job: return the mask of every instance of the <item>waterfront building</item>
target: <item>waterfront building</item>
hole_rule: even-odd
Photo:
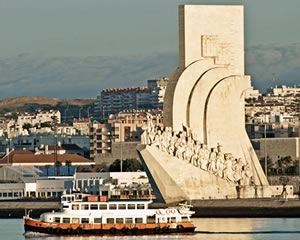
[[[35,151],[36,147],[40,148],[42,146],[49,145],[55,145],[55,140],[53,132],[48,133],[32,133],[29,135],[20,135],[10,138],[6,136],[0,136],[0,151],[2,154],[6,153],[6,149],[25,150]],[[89,135],[77,135],[57,134],[57,141],[63,144],[74,144],[86,152],[88,152],[90,147],[89,139]]]
[[[58,199],[64,192],[72,190],[73,186],[73,176],[69,177],[63,177],[41,178],[36,179],[32,178],[25,179],[20,183],[0,183],[0,200],[5,200],[18,199],[27,198],[36,199],[34,198],[43,199],[49,199],[54,198]]]
[[[74,174],[77,167],[81,166],[85,166],[89,167],[95,164],[94,161],[88,159],[84,157],[77,154],[60,154],[61,152],[57,150],[57,154],[50,154],[49,149],[47,151],[45,148],[45,151],[42,155],[40,150],[36,152],[32,151],[22,150],[14,150],[8,153],[0,159],[0,166],[3,166],[0,169],[0,177],[4,181],[11,180],[18,181],[20,177],[18,174],[12,175],[15,179],[8,179],[6,171],[11,171],[15,170],[11,167],[32,167],[32,169],[36,168],[39,170],[35,170],[31,175],[46,176],[60,175],[69,175]],[[56,165],[58,161],[60,164]],[[9,167],[11,168],[5,168]]]
[[[153,191],[146,174],[147,173],[138,171],[139,172],[100,172],[92,173],[80,172],[76,172],[74,176],[74,189],[81,192],[84,192],[96,195],[107,196],[110,198],[128,199],[131,198],[153,198]]]
[[[76,172],[73,176],[37,177],[27,176],[17,182],[0,183],[0,200],[28,198],[37,198],[41,199],[46,198],[56,198],[61,196],[63,192],[78,191],[84,192],[96,195],[107,196],[114,198],[124,199],[127,198],[141,198],[146,199],[155,198],[153,191],[149,183],[149,181],[145,172]]]

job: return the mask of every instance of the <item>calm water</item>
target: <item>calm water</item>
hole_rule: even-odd
[[[209,239],[216,240],[243,240],[247,239],[272,240],[282,240],[300,239],[300,218],[278,218],[274,219],[266,218],[196,218],[192,220],[197,227],[195,234],[183,235],[166,235],[146,236],[110,237],[92,236],[88,237],[84,236],[64,237],[50,236],[52,237],[44,236],[39,236],[23,237],[23,219],[0,219],[0,240],[19,240],[23,239],[36,240],[84,240],[86,239],[91,240],[102,239],[100,240],[109,239],[109,240],[116,239],[126,239],[131,240],[144,239],[148,240],[155,239],[166,239],[174,240],[172,239],[205,240]],[[210,233],[202,233],[206,231]]]

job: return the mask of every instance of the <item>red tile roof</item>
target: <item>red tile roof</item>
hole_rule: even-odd
[[[15,164],[28,164],[32,163],[34,165],[35,163],[40,164],[54,164],[55,160],[54,158],[54,154],[42,155],[35,155],[30,151],[14,151],[7,155],[1,159],[0,160],[0,164],[5,164],[9,163],[14,165]],[[57,160],[63,163],[64,163],[68,160],[70,160],[71,161],[73,165],[80,164],[80,165],[85,164],[85,165],[94,164],[94,161],[88,159],[76,154],[58,154],[57,156]]]

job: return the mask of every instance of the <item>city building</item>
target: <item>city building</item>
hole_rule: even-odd
[[[123,111],[118,114],[112,115],[111,114],[109,118],[106,123],[101,123],[95,122],[91,124],[90,133],[90,159],[98,159],[97,162],[102,163],[106,160],[110,162],[118,158],[126,159],[127,158],[137,158],[137,154],[135,150],[136,145],[140,142],[143,129],[146,123],[146,115],[150,113],[153,117],[153,124],[161,127],[163,126],[162,119],[162,112],[159,110],[155,110],[150,112],[140,111]]]
[[[296,95],[300,94],[300,84],[297,86],[296,84],[294,87],[290,87],[285,85],[272,87],[269,89],[268,90],[268,94],[275,96],[281,96],[292,95]]]
[[[74,176],[74,189],[81,192],[85,192],[96,195],[107,196],[110,198],[127,199],[129,198],[134,199],[147,198],[145,199],[155,198],[152,188],[145,172],[102,172],[90,173],[76,172]]]
[[[251,139],[258,139],[263,137],[272,138],[281,138],[294,137],[298,136],[298,130],[300,93],[300,87],[288,87],[284,85],[280,87],[269,88],[268,93],[258,98],[246,98],[245,110],[246,124],[246,129],[248,134]]]
[[[122,111],[131,110],[141,110],[162,109],[165,90],[169,79],[165,77],[164,78],[158,79],[148,80],[148,86],[144,87],[115,88],[103,89],[100,94],[97,98],[97,103],[96,110],[102,118],[107,118],[111,114],[117,114]]]
[[[0,136],[0,152],[6,153],[6,149],[24,150],[28,150],[33,151],[37,148],[47,145],[55,145],[56,140],[52,131],[49,133],[32,133],[29,135],[19,135],[9,139],[6,135]],[[90,148],[89,135],[77,135],[57,134],[57,142],[61,142],[61,144],[74,144],[86,152],[88,152]]]
[[[33,198],[46,199],[57,198],[63,195],[64,192],[72,190],[73,186],[73,176],[68,177],[63,177],[41,178],[35,179],[31,178],[25,179],[24,182],[18,183],[0,183],[0,200],[20,199],[25,198]]]
[[[77,131],[80,135],[89,135],[89,131],[90,127],[89,129],[90,119],[88,118],[82,118],[78,119],[74,118],[73,121],[73,126]]]
[[[257,155],[259,159],[264,159],[265,156],[267,156],[268,160],[276,166],[277,161],[285,157],[291,157],[292,161],[295,161],[299,159],[299,137],[291,137],[285,138],[282,137],[278,138],[268,138],[252,139],[253,145]]]
[[[90,194],[106,196],[113,198],[123,199],[128,198],[147,199],[151,199],[155,198],[154,194],[146,174],[145,172],[77,172],[72,176],[34,177],[30,176],[24,177],[21,181],[12,183],[0,183],[0,200],[18,199],[27,198],[37,198],[41,199],[56,198],[60,197],[64,192],[77,191],[85,192]]]
[[[23,127],[25,123],[26,124],[29,124],[33,126],[38,126],[42,124],[43,123],[54,123],[55,118],[56,119],[56,123],[61,123],[61,116],[60,111],[56,110],[50,110],[48,111],[39,111],[35,113],[32,113],[26,112],[19,115],[16,123],[17,123],[18,126]]]
[[[14,169],[13,167],[32,167],[32,176],[52,176],[57,174],[57,171],[61,175],[69,175],[74,174],[77,167],[81,166],[85,166],[89,167],[95,164],[95,162],[77,154],[62,153],[60,148],[57,152],[57,154],[50,154],[50,152],[54,150],[46,150],[42,154],[41,150],[36,151],[21,150],[14,150],[5,154],[5,156],[0,159],[0,178],[6,178],[4,180],[11,180],[18,181],[21,176],[19,174],[11,175],[15,179],[9,179],[6,177],[10,174],[6,171],[14,171],[18,172],[18,168]],[[61,165],[56,165],[58,161]]]

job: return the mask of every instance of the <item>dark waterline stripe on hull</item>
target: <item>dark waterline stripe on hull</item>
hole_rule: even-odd
[[[68,232],[68,230],[60,229],[58,233],[56,228],[49,231],[49,228],[43,228],[25,225],[24,228],[25,228],[25,232],[33,232],[49,234],[54,235],[107,235],[143,235],[164,234],[185,233],[193,233],[195,229],[194,227],[192,228],[186,228],[178,230],[179,229],[167,229],[169,230],[165,231],[162,229],[139,229],[137,230],[129,229],[125,232],[121,230],[116,230],[113,232],[110,230],[88,230],[82,229],[79,233],[76,229],[71,232]]]

